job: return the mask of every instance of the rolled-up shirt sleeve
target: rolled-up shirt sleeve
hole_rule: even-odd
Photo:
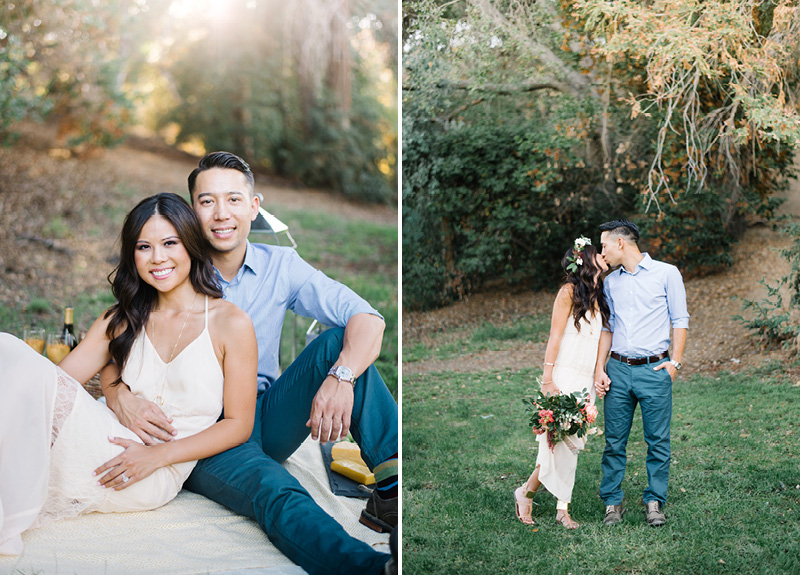
[[[689,329],[689,315],[685,287],[679,270],[675,267],[671,265],[667,278],[666,286],[668,310],[673,329],[678,328]]]
[[[350,318],[359,313],[365,313],[377,316],[383,319],[382,315],[367,302],[348,287],[330,278],[304,261],[299,255],[294,254],[289,263],[293,268],[291,276],[297,280],[293,290],[293,295],[290,309],[299,315],[313,318],[325,325],[332,327],[345,327]]]

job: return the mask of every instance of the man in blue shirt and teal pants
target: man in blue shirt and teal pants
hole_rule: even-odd
[[[380,351],[384,322],[380,314],[354,292],[306,263],[292,248],[249,243],[250,222],[256,218],[260,200],[254,191],[254,177],[248,165],[239,157],[224,151],[207,154],[187,179],[192,204],[211,247],[211,255],[225,299],[241,307],[252,318],[258,340],[258,396],[255,425],[249,442],[199,462],[184,487],[213,499],[240,514],[255,519],[278,549],[310,574],[383,573],[397,567],[389,556],[354,538],[320,508],[297,480],[281,465],[309,435],[324,443],[352,433],[376,479],[376,488],[363,511],[360,521],[376,531],[391,531],[398,523],[398,407],[373,364]],[[172,427],[158,407],[132,395],[124,384],[107,391],[108,406],[145,441],[170,440]],[[278,366],[281,326],[288,309],[332,327],[316,338],[282,374]]]
[[[599,396],[604,396],[605,448],[602,459],[602,478],[599,492],[606,505],[604,524],[613,525],[620,522],[624,513],[622,484],[626,465],[626,447],[636,406],[640,404],[645,438],[648,447],[646,462],[648,485],[643,494],[647,524],[660,527],[667,521],[661,507],[666,502],[671,453],[670,442],[670,425],[672,409],[672,382],[679,369],[687,337],[689,317],[681,274],[675,266],[654,260],[638,248],[639,230],[635,224],[626,220],[616,220],[600,225],[602,255],[610,267],[618,267],[605,278],[604,291],[610,310],[609,325],[601,335],[594,385]],[[673,337],[671,358],[668,350],[670,344],[670,326]]]

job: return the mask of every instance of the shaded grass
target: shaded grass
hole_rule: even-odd
[[[298,245],[296,250],[310,264],[320,269],[330,277],[348,286],[382,314],[386,323],[380,355],[375,364],[394,397],[398,398],[398,339],[399,331],[397,289],[397,226],[332,216],[324,212],[308,210],[281,210],[279,216],[289,227]],[[305,344],[306,332],[312,321],[306,318],[298,318],[295,325],[290,318],[293,314],[289,311],[282,335],[282,346],[283,368],[287,367],[293,357],[291,340],[294,336],[295,350],[301,350]]]
[[[44,297],[35,297],[24,307],[0,306],[0,331],[5,331],[21,337],[26,326],[35,326],[42,327],[50,333],[61,329],[63,325],[64,313],[62,308]],[[90,293],[83,293],[78,295],[73,305],[75,313],[76,336],[81,329],[88,329],[97,318],[102,313],[115,302],[110,289]]]
[[[279,216],[289,227],[298,244],[298,251],[311,265],[322,266],[329,275],[334,274],[337,266],[360,269],[368,273],[380,267],[391,267],[394,279],[397,274],[397,225],[389,225],[357,219],[347,219],[320,211],[302,210],[304,211],[282,210]]]
[[[447,359],[466,354],[489,350],[499,351],[513,348],[518,342],[547,342],[550,326],[550,318],[543,315],[532,315],[501,323],[486,322],[475,328],[458,328],[431,335],[431,344],[417,343],[404,346],[403,362],[421,361],[432,357],[439,359]]]
[[[603,504],[598,495],[603,438],[591,438],[579,459],[571,513],[583,526],[574,533],[554,525],[555,499],[544,491],[535,497],[535,527],[524,526],[515,519],[512,491],[526,479],[535,464],[536,444],[527,424],[521,397],[534,391],[533,381],[539,370],[449,374],[406,376],[403,383],[403,573],[642,573],[800,573],[800,389],[778,372],[693,378],[675,382],[672,428],[672,463],[666,526],[655,530],[645,525],[641,494],[646,485],[645,454],[638,409],[628,446],[628,463],[624,487],[628,511],[623,524],[611,529],[602,526]]]

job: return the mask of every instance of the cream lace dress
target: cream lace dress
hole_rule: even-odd
[[[563,395],[587,389],[594,400],[594,375],[600,335],[602,328],[602,316],[597,312],[589,322],[584,318],[580,321],[581,329],[577,330],[571,315],[567,322],[553,371],[553,381]],[[570,502],[573,490],[578,453],[584,448],[586,438],[571,436],[556,444],[552,452],[548,444],[546,434],[536,437],[539,444],[536,466],[540,466],[539,480],[559,501]]]
[[[92,471],[122,451],[122,447],[108,442],[108,436],[122,437],[141,442],[135,434],[120,424],[115,414],[103,404],[93,399],[78,382],[15,337],[3,332],[0,336],[0,554],[18,554],[22,552],[21,532],[51,521],[94,511],[111,512],[149,510],[163,505],[175,497],[196,463],[181,463],[161,468],[146,478],[120,491],[99,487]],[[164,401],[163,410],[178,432],[176,438],[188,437],[213,425],[222,411],[223,373],[215,354],[208,330],[208,302],[206,297],[205,328],[168,366],[158,355],[144,330],[135,340],[123,372],[123,379],[135,395],[151,400],[161,395]]]

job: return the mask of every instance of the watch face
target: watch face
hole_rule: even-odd
[[[335,371],[335,376],[340,379],[352,382],[354,378],[353,375],[354,375],[351,369],[345,366],[338,366]]]

